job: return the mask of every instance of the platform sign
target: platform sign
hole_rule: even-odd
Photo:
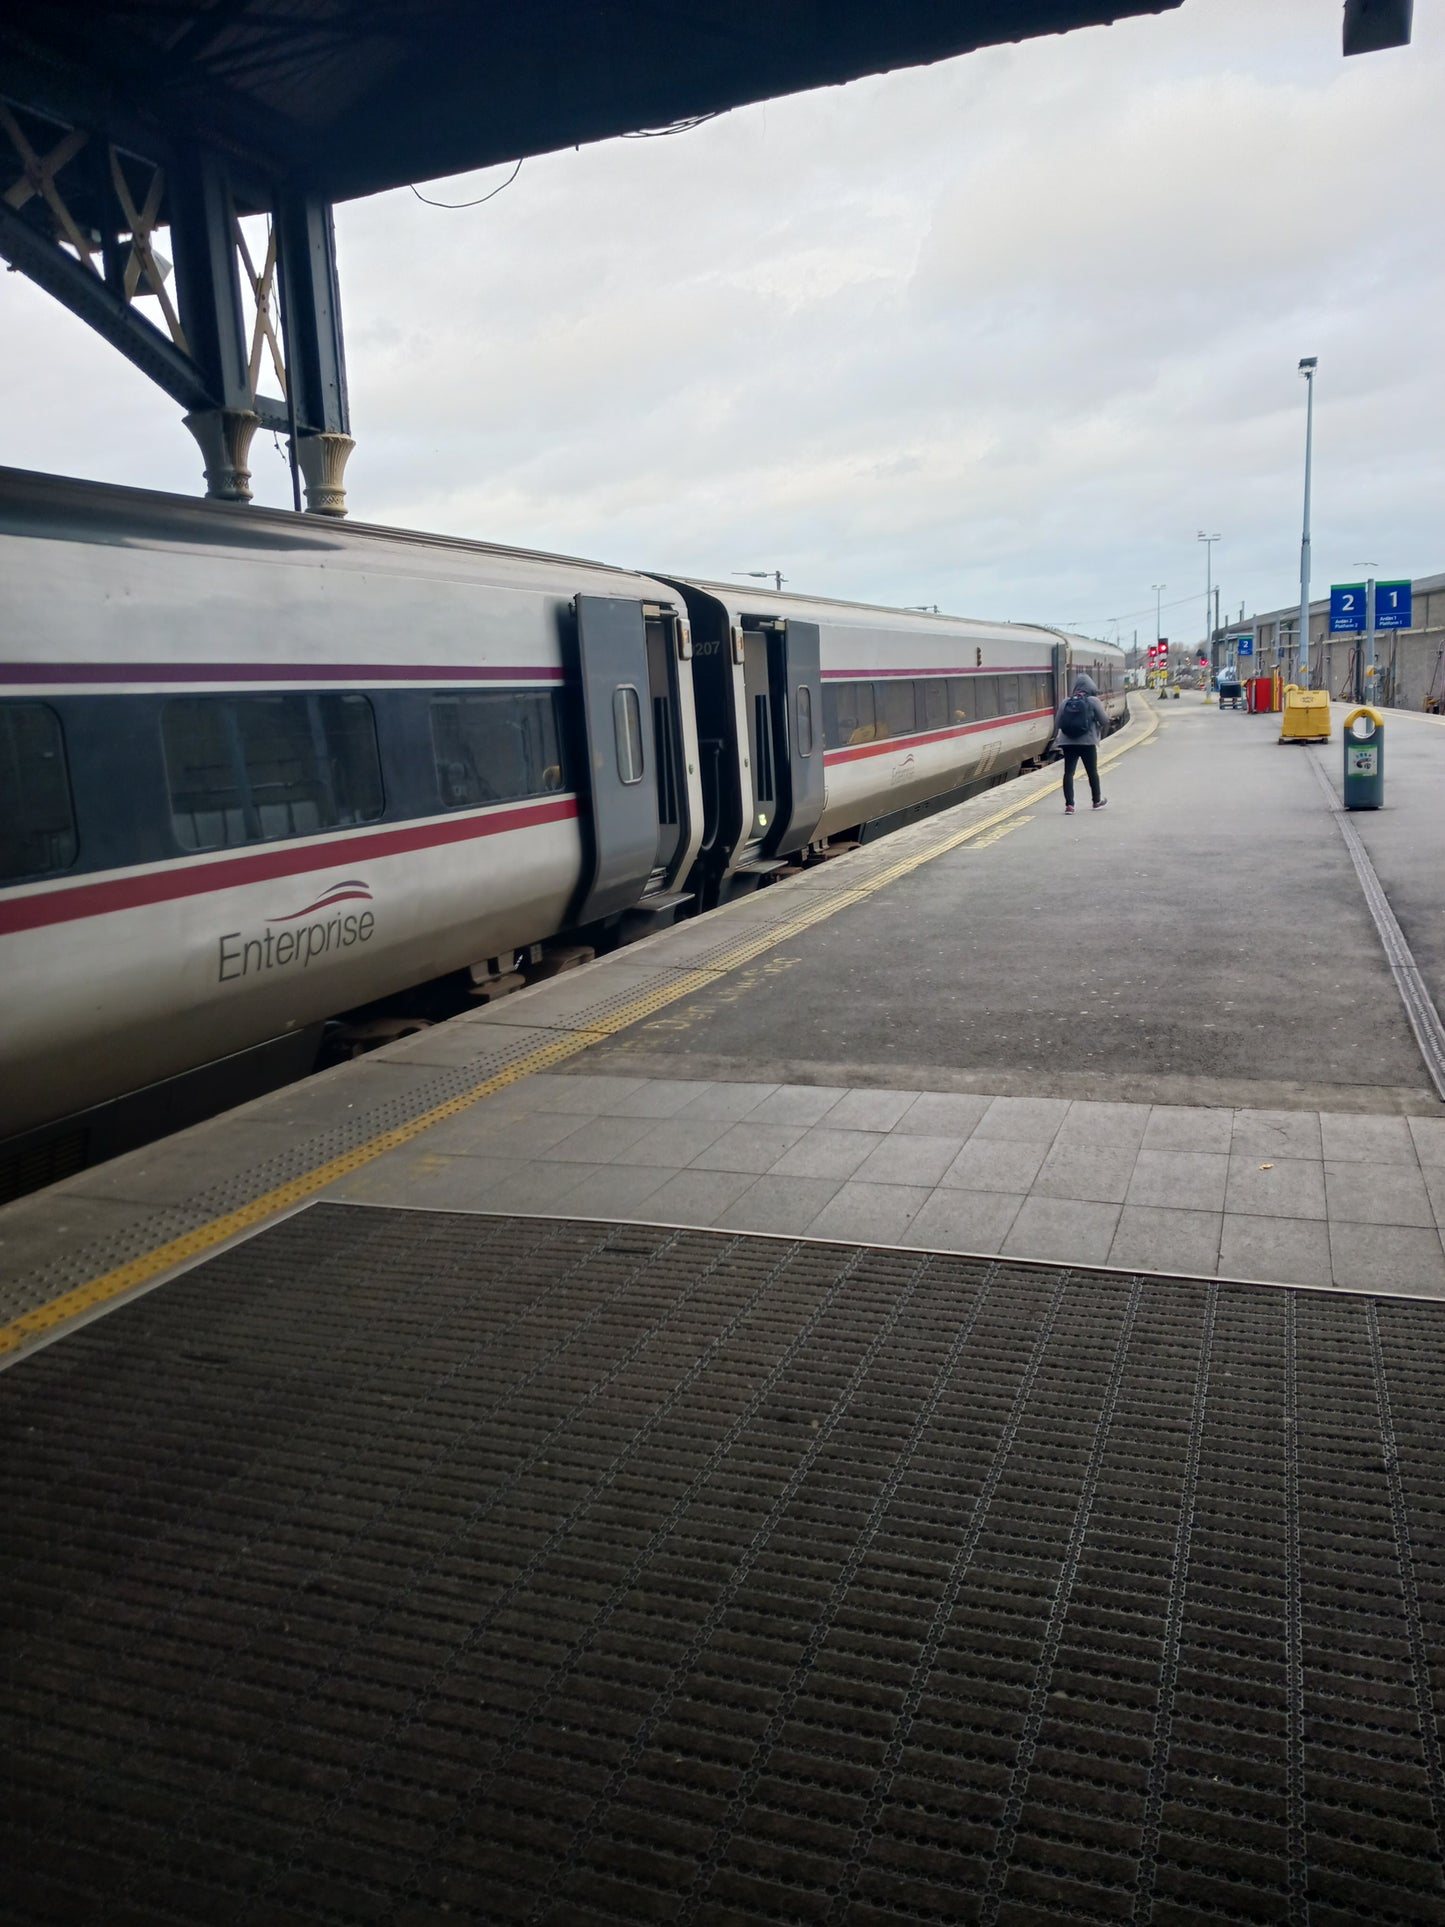
[[[1252,634],[1236,636],[1233,641],[1237,655],[1253,657],[1254,652],[1254,638]]]
[[[1364,582],[1330,586],[1329,630],[1331,634],[1363,632],[1366,628],[1367,586]]]
[[[1377,582],[1375,586],[1375,617],[1377,629],[1407,629],[1413,627],[1412,610],[1412,583],[1407,581]]]

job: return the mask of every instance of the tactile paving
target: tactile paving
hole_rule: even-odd
[[[1445,1306],[1128,1277],[723,1233],[316,1205],[20,1365],[0,1380],[0,1515],[5,1521],[0,1915],[18,1922],[312,1922],[803,1923],[1420,1923],[1445,1921],[1438,1697],[1445,1683],[1445,1447],[1438,1418]]]

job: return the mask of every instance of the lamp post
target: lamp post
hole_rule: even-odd
[[[1212,582],[1212,545],[1222,538],[1218,532],[1210,534],[1199,530],[1197,540],[1206,544],[1205,644],[1208,657],[1208,667],[1211,677],[1215,669],[1214,648],[1211,620],[1211,612],[1213,595]],[[1206,688],[1206,699],[1210,694]]]
[[[778,570],[732,571],[734,575],[765,580],[772,579],[776,590],[780,593],[783,582],[788,579]]]
[[[1303,521],[1300,567],[1300,605],[1298,647],[1298,662],[1300,686],[1309,689],[1310,514],[1312,445],[1313,382],[1317,366],[1317,356],[1300,359],[1299,370],[1307,382],[1307,413]]]

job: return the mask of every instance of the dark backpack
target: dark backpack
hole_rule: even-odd
[[[1060,710],[1059,733],[1065,738],[1078,740],[1089,734],[1093,722],[1089,699],[1083,692],[1075,690],[1067,699]]]

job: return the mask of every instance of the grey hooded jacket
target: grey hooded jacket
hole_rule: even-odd
[[[1083,736],[1065,736],[1061,734],[1062,703],[1055,717],[1055,743],[1059,749],[1089,745],[1097,746],[1108,732],[1108,715],[1098,698],[1097,687],[1089,675],[1080,673],[1074,680],[1073,691],[1081,691],[1089,698],[1090,728]]]

